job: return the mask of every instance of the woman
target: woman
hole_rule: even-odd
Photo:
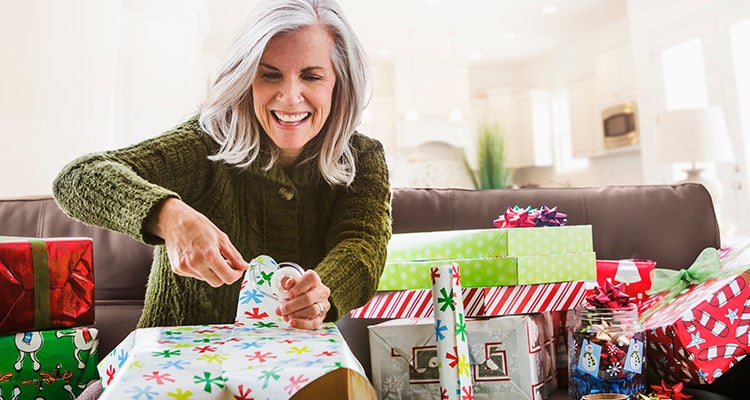
[[[327,0],[284,0],[264,4],[243,28],[199,115],[162,135],[124,149],[84,156],[67,165],[53,182],[56,201],[71,217],[122,232],[156,246],[140,327],[233,322],[242,274],[248,260],[264,253],[279,261],[294,261],[307,270],[302,277],[285,282],[290,297],[276,311],[295,328],[317,329],[324,320],[333,322],[374,295],[385,260],[385,248],[390,236],[390,191],[383,149],[379,142],[354,132],[366,101],[368,78],[364,53],[337,3]]]

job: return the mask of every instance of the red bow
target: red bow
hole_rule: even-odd
[[[621,283],[614,285],[609,281],[605,281],[603,289],[597,285],[594,289],[594,294],[590,295],[586,298],[588,304],[596,308],[619,309],[630,305],[630,296],[624,292],[625,283]]]
[[[538,214],[538,210],[529,208],[522,209],[515,205],[513,208],[508,207],[503,215],[493,221],[495,226],[499,228],[535,227],[536,223],[535,221]]]
[[[668,385],[663,379],[660,385],[651,385],[652,389],[655,391],[657,396],[661,399],[681,400],[685,399],[689,399],[693,396],[681,393],[683,386],[682,382],[675,384],[672,386]]]

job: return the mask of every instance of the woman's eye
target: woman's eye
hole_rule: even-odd
[[[281,74],[272,72],[264,72],[266,73],[262,73],[261,76],[263,79],[270,80],[274,80],[279,79],[281,78]]]
[[[321,77],[317,75],[304,75],[302,78],[307,81],[317,81],[321,79]]]

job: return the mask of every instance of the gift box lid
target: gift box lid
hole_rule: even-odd
[[[502,228],[424,232],[394,234],[388,244],[388,261],[428,260],[495,257],[588,252],[593,251],[593,239],[590,225],[520,228]]]

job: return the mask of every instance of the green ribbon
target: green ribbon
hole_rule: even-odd
[[[31,247],[33,268],[34,284],[34,330],[40,330],[50,327],[51,320],[50,303],[50,273],[48,261],[48,256],[46,244],[43,239],[20,237],[0,237],[0,241],[23,241],[29,243]]]
[[[679,270],[655,269],[651,290],[646,293],[652,295],[667,292],[664,298],[656,305],[649,309],[641,315],[640,320],[642,322],[668,304],[690,286],[699,285],[711,279],[719,279],[742,273],[750,268],[750,264],[744,264],[728,268],[723,268],[726,264],[748,249],[750,245],[734,250],[722,261],[716,248],[705,248],[688,268]]]

